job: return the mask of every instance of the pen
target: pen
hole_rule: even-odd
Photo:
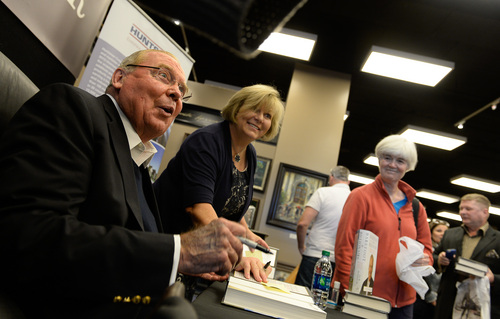
[[[236,237],[244,244],[248,246],[248,247],[256,249],[269,254],[273,254],[270,250],[263,246],[253,241],[243,237],[239,236]]]
[[[270,265],[271,263],[271,261],[268,261],[263,268],[264,268],[265,271]]]

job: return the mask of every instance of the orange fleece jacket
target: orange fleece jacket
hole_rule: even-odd
[[[405,182],[400,181],[398,187],[406,194],[408,201],[399,211],[400,224],[395,209],[379,174],[373,183],[357,188],[352,191],[345,204],[338,228],[335,247],[336,261],[334,280],[341,282],[341,292],[348,288],[355,235],[358,229],[370,230],[379,237],[378,253],[377,257],[373,295],[386,299],[391,302],[392,307],[402,307],[414,303],[416,299],[416,290],[405,282],[400,281],[397,275],[395,263],[396,256],[399,252],[399,238],[405,236],[415,239],[425,246],[424,251],[430,258],[430,265],[433,265],[432,254],[432,247],[430,231],[427,221],[427,214],[422,204],[420,203],[418,222],[418,232],[416,228],[412,210],[412,201],[417,192]]]

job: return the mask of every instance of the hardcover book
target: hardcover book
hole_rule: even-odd
[[[270,279],[267,284],[241,278],[230,276],[224,297],[223,296],[222,303],[228,305],[244,309],[253,312],[273,317],[282,318],[301,319],[305,318],[322,319],[326,319],[326,312],[322,310],[314,304],[313,300],[306,287],[296,285],[273,280]]]
[[[467,275],[471,275],[479,277],[483,277],[486,275],[488,268],[489,267],[485,264],[474,260],[464,258],[459,256],[455,264],[455,271]]]
[[[342,309],[342,312],[345,313],[359,317],[363,318],[376,319],[387,319],[388,317],[388,313],[381,312],[373,309],[367,308],[354,304],[349,303],[345,303]]]
[[[378,247],[378,236],[368,230],[359,229],[356,234],[354,244],[349,283],[349,290],[364,295],[372,295],[375,281],[376,266]]]
[[[345,290],[344,301],[346,303],[355,304],[363,307],[372,309],[380,312],[389,313],[391,310],[391,305],[389,301],[380,297],[364,295],[360,294],[347,290]]]

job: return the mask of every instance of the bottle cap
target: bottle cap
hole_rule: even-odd
[[[340,282],[336,281],[334,283],[334,287],[335,289],[339,289],[340,287]]]
[[[322,253],[323,256],[328,256],[329,257],[330,256],[330,252],[326,250],[323,250]]]

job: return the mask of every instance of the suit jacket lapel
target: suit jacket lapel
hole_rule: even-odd
[[[118,112],[109,97],[104,95],[98,98],[101,100],[108,117],[108,127],[110,135],[110,143],[115,155],[122,177],[126,201],[129,208],[135,217],[135,218],[143,231],[144,228],[140,206],[138,199],[137,188],[133,168],[134,164],[131,157],[129,146],[125,131]]]
[[[476,259],[476,258],[480,253],[483,249],[487,249],[487,248],[491,243],[495,241],[496,234],[492,231],[491,230],[491,226],[481,239],[475,248],[472,254],[471,259]]]

